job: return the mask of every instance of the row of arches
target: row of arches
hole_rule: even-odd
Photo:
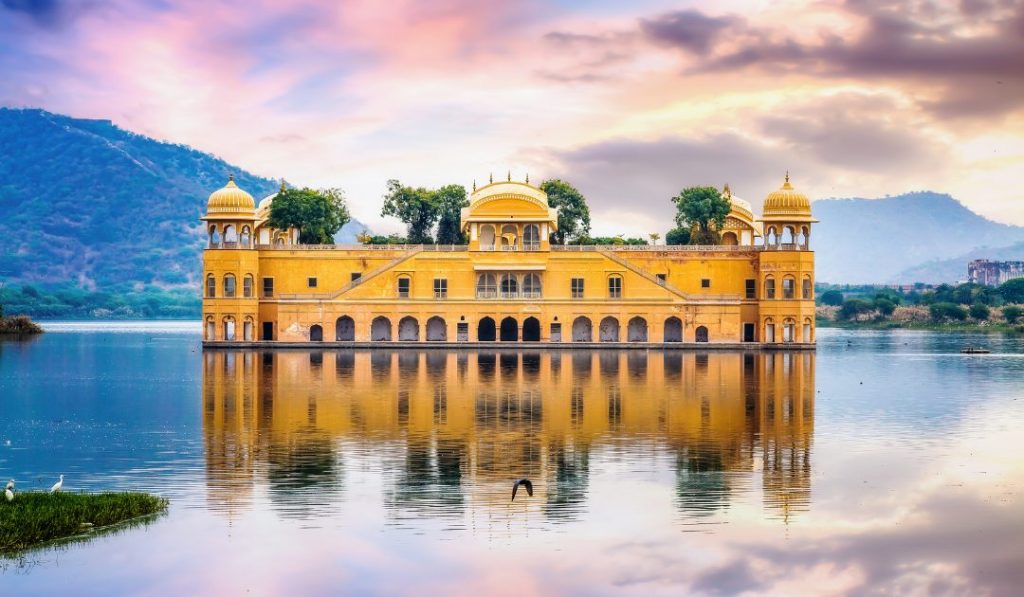
[[[807,249],[809,245],[809,237],[810,233],[809,226],[800,226],[799,228],[792,226],[782,226],[780,229],[773,225],[765,229],[764,241],[766,246],[773,247],[783,246],[788,247],[795,247]]]
[[[243,225],[240,230],[233,224],[228,224],[221,226],[214,224],[209,227],[209,246],[212,248],[252,248],[252,233],[249,225]]]
[[[507,224],[496,227],[487,223],[480,227],[479,243],[482,250],[539,250],[541,241],[541,230],[538,224],[527,224],[522,226],[522,238],[519,237],[519,227],[514,224]]]
[[[647,342],[649,337],[649,324],[645,318],[638,316],[628,319],[624,331],[618,319],[612,316],[605,317],[598,322],[595,341],[595,329],[592,320],[585,316],[578,316],[571,324],[569,340],[575,342]],[[420,341],[422,332],[423,339],[429,342],[444,342],[449,340],[448,325],[444,318],[437,316],[430,317],[422,328],[417,318],[409,315],[400,319],[396,329],[388,317],[378,316],[371,321],[369,333],[370,341]],[[507,342],[540,342],[542,335],[541,324],[538,318],[529,316],[520,323],[515,317],[508,316],[498,321],[488,316],[480,319],[476,326],[476,340],[482,342],[498,341]],[[343,342],[356,341],[355,320],[346,314],[335,321],[335,341]],[[672,316],[664,320],[664,342],[683,342],[683,326],[680,318]],[[325,341],[323,325],[315,324],[310,327],[310,341]],[[695,330],[695,342],[710,342],[710,335],[707,326],[698,326]],[[561,323],[552,322],[550,339],[554,341],[562,341]],[[469,324],[460,322],[467,332]],[[468,336],[459,340],[468,340]]]
[[[237,281],[235,274],[225,274],[222,279],[221,290],[221,298],[234,298],[238,296]],[[241,298],[251,298],[255,297],[254,278],[250,273],[243,277],[242,281]],[[206,279],[205,290],[205,294],[206,298],[214,298],[218,297],[218,282],[216,277],[212,274],[208,274]]]

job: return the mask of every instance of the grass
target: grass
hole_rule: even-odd
[[[27,316],[23,315],[9,317],[0,317],[0,334],[23,335],[33,335],[42,333],[44,330]]]
[[[51,541],[74,537],[85,532],[164,511],[169,503],[166,499],[145,493],[126,492],[116,493],[112,492],[92,494],[84,493],[61,493],[26,492],[16,494],[14,501],[8,502],[0,496],[0,554],[14,553],[37,547]]]

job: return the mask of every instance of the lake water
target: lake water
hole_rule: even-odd
[[[0,477],[17,479],[19,489],[46,488],[63,472],[66,490],[145,489],[171,498],[170,513],[144,526],[0,564],[0,594],[444,594],[448,595],[830,593],[1020,594],[1024,573],[1024,340],[1005,337],[820,330],[817,353],[589,351],[202,351],[198,324],[50,324],[50,332],[29,342],[0,342]],[[513,480],[532,478],[535,494],[510,500]],[[990,355],[960,355],[966,344],[991,346]]]

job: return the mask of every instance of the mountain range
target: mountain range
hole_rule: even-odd
[[[253,174],[209,154],[182,145],[166,143],[120,129],[109,121],[72,118],[36,109],[0,109],[0,223],[0,281],[113,292],[198,288],[204,235],[199,221],[209,194],[224,184],[229,173],[258,200],[278,189],[280,182]],[[813,202],[814,215],[819,219],[812,236],[818,281],[835,283],[950,282],[966,277],[966,261],[973,258],[1024,259],[1024,228],[996,223],[977,215],[946,194],[917,192],[883,199],[830,199]],[[351,242],[366,226],[354,219],[337,234],[336,242]]]
[[[251,174],[216,157],[185,146],[163,142],[120,129],[109,121],[71,118],[36,109],[0,109],[0,214],[0,279],[49,286],[70,284],[88,290],[121,291],[145,288],[199,287],[200,257],[205,238],[198,218],[204,213],[207,195],[225,184],[228,174],[233,172],[239,185],[259,199],[278,190],[280,182]],[[339,240],[353,243],[355,234],[366,227],[353,220],[339,234]]]

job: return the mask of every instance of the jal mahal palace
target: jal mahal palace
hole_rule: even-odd
[[[278,230],[267,225],[274,194],[258,202],[232,180],[209,196],[204,222],[209,241],[203,256],[204,345],[208,347],[248,345],[307,346],[312,344],[414,346],[493,343],[564,344],[594,347],[690,347],[813,348],[815,340],[814,256],[809,244],[813,220],[809,198],[794,188],[787,175],[780,188],[767,194],[761,218],[756,218],[749,203],[723,190],[732,205],[716,245],[551,245],[548,238],[559,222],[545,192],[527,182],[499,181],[474,189],[460,219],[468,245],[303,245],[296,229]]]

